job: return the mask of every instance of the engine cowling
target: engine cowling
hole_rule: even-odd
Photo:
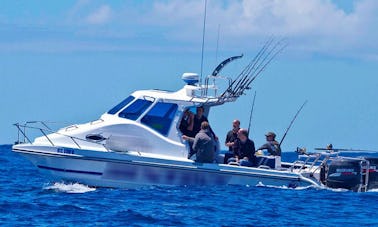
[[[368,174],[367,190],[378,188],[378,168],[377,170],[378,162],[378,157],[368,157],[350,158],[340,157],[340,158],[332,160],[328,167],[328,170],[326,174],[326,186],[332,188],[341,188],[355,191],[359,190],[360,186],[364,185],[366,180],[366,174]],[[369,168],[367,169],[367,165]]]
[[[341,188],[356,191],[363,182],[361,182],[361,163],[362,159],[351,159],[340,158],[332,160],[329,166],[327,175],[326,179],[326,183],[327,187],[334,188]]]
[[[378,157],[367,157],[366,160],[368,160],[370,164],[369,167],[369,169],[367,171],[369,172],[369,176],[368,189],[378,189]]]

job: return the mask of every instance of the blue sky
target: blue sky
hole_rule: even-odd
[[[135,90],[154,88],[176,90],[182,87],[181,75],[185,72],[200,72],[204,1],[196,0],[190,1],[93,1],[89,0],[69,1],[10,1],[2,0],[0,4],[0,101],[1,108],[0,129],[0,144],[15,142],[18,130],[11,124],[31,120],[57,121],[66,124],[82,123],[94,120]],[[242,69],[271,35],[286,39],[289,45],[269,66],[254,83],[251,91],[234,103],[212,109],[209,118],[212,125],[222,142],[234,118],[240,119],[243,127],[247,127],[254,90],[257,94],[252,122],[251,135],[257,146],[264,142],[264,133],[271,130],[277,132],[279,141],[303,101],[309,101],[294,123],[283,143],[283,150],[292,150],[299,146],[304,146],[310,149],[332,143],[335,147],[378,150],[378,98],[377,94],[378,82],[378,30],[378,1],[372,0],[345,1],[311,0],[264,0],[222,1],[208,0],[203,74],[210,74],[216,65],[225,58],[243,53],[245,57],[229,64],[221,74],[235,78]]]

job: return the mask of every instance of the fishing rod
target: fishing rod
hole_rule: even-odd
[[[361,149],[355,149],[351,148],[347,149],[343,148],[314,148],[314,150],[332,151],[336,152],[343,151],[351,152],[356,151],[372,152],[378,152],[378,150]]]
[[[248,75],[254,70],[256,66],[260,61],[261,57],[263,57],[265,54],[267,50],[271,45],[274,40],[274,38],[272,37],[270,37],[258,53],[255,57],[247,66],[242,72],[242,74],[247,75]]]
[[[247,65],[239,76],[234,80],[232,82],[221,96],[221,97],[225,97],[230,98],[238,97],[243,94],[245,90],[250,89],[250,85],[261,73],[272,60],[287,46],[284,42],[284,38],[277,42],[274,42],[274,38],[272,38],[267,41],[263,47],[251,62]]]
[[[282,45],[280,49],[279,49],[274,53],[273,54],[270,58],[262,67],[256,74],[255,76],[251,78],[251,80],[247,85],[246,87],[248,88],[250,85],[260,74],[273,59],[281,52],[286,48],[287,44],[283,44],[285,45]]]
[[[238,76],[232,83],[226,91],[230,91],[230,92],[233,96],[236,92],[235,90],[239,87],[240,83],[242,83],[248,78],[250,73],[254,68],[261,58],[261,56],[263,56],[268,48],[270,46],[274,39],[271,37],[264,45],[253,59],[243,70]],[[237,81],[236,85],[234,86],[233,86],[236,81]]]
[[[261,55],[265,55],[264,54],[266,50],[270,45],[273,41],[274,39],[271,37],[263,46],[259,51],[255,57],[253,59],[231,83],[221,96],[224,97],[227,93],[232,94],[236,87],[237,88],[243,79],[244,81],[248,76],[249,73],[253,68],[256,63],[260,58]],[[236,86],[235,84],[236,82]]]
[[[244,83],[240,86],[239,90],[242,90],[238,93],[243,94],[244,90],[249,89],[250,89],[250,85],[261,73],[266,67],[287,45],[288,44],[281,44],[284,40],[282,39],[274,45],[270,51],[266,54],[264,58],[259,64],[254,71],[255,72],[252,72],[250,77],[249,80]],[[280,49],[279,47],[281,45]],[[277,48],[279,48],[278,51]]]
[[[283,136],[279,144],[280,147],[285,138],[289,130],[293,124],[295,120],[299,114],[300,112],[303,108],[307,102],[307,100],[306,100],[299,109],[290,123]]]
[[[248,129],[248,135],[250,133],[250,129],[251,125],[252,116],[254,108],[255,101],[256,95],[256,91],[255,91],[252,104],[250,115]]]

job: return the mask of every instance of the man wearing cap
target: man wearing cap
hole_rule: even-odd
[[[265,134],[267,142],[259,148],[258,149],[258,150],[262,150],[266,149],[269,153],[270,155],[277,156],[281,156],[281,149],[279,143],[275,140],[276,134],[273,132],[269,132]]]

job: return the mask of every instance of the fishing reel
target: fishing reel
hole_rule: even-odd
[[[307,154],[306,149],[304,146],[303,148],[297,147],[296,149],[296,153],[303,155],[303,154]]]

